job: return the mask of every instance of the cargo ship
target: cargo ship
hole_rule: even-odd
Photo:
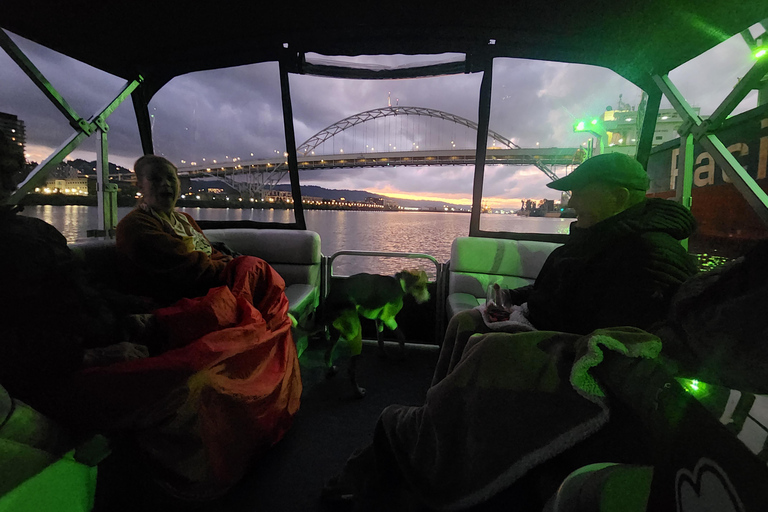
[[[699,224],[697,232],[690,240],[693,252],[717,252],[727,256],[741,254],[758,240],[768,237],[768,229],[740,193],[714,158],[697,141],[694,145],[691,209]],[[716,133],[730,152],[764,192],[768,190],[768,103],[726,119]],[[674,109],[659,109],[652,148],[647,165],[650,182],[649,196],[671,199],[678,197],[677,183],[680,172],[680,139],[677,132],[683,121]],[[637,148],[636,142],[643,113],[643,101],[637,109],[620,101],[617,109],[609,108],[601,115],[606,134],[603,150],[607,152],[620,152],[634,156]]]

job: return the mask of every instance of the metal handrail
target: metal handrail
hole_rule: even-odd
[[[330,284],[333,277],[333,263],[336,258],[340,256],[388,257],[393,258],[426,259],[430,261],[435,265],[436,271],[435,284],[436,282],[436,305],[435,312],[437,319],[437,323],[435,333],[436,342],[439,346],[442,341],[442,333],[444,326],[444,299],[442,291],[445,289],[443,281],[444,271],[445,264],[441,263],[434,257],[430,255],[422,253],[396,252],[362,251],[358,250],[343,250],[337,252],[330,256],[324,257],[321,300],[323,303],[330,290]]]

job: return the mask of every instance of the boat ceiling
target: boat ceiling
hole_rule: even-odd
[[[362,55],[468,53],[469,70],[479,69],[486,55],[590,64],[609,68],[639,85],[647,84],[649,73],[663,74],[768,16],[768,3],[764,0],[651,0],[643,2],[621,2],[598,0],[489,2],[480,0],[458,4],[447,2],[311,2],[292,0],[264,2],[238,0],[200,3],[174,0],[67,0],[28,0],[8,2],[0,16],[0,25],[7,30],[127,80],[142,75],[155,91],[173,77],[195,71],[277,60],[290,64],[302,52],[348,56]]]

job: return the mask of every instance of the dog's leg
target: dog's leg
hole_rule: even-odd
[[[354,391],[356,397],[361,398],[365,397],[366,393],[365,387],[364,389],[357,383],[356,376],[356,372],[357,362],[360,356],[358,355],[353,355],[350,360],[348,371],[348,375]]]
[[[357,383],[356,374],[356,370],[359,358],[362,351],[362,331],[359,320],[359,317],[355,316],[357,320],[356,329],[353,336],[348,339],[351,356],[348,368],[348,375],[354,390],[355,396],[358,398],[363,398],[367,391]]]
[[[405,359],[405,344],[406,338],[402,330],[398,326],[398,328],[394,330],[394,333],[398,339],[400,352],[398,357],[401,361]]]
[[[336,328],[330,327],[330,345],[325,354],[326,374],[326,378],[334,377],[338,371],[338,367],[333,364],[335,359],[335,354],[341,334]]]
[[[381,321],[378,317],[375,321],[375,325],[377,333],[377,341],[379,352],[379,357],[387,358],[386,350],[385,349],[383,332],[384,326]]]

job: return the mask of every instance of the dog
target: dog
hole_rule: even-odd
[[[405,337],[396,322],[396,316],[403,307],[403,298],[407,295],[411,295],[419,305],[430,299],[426,272],[418,269],[405,269],[392,276],[363,273],[356,274],[333,284],[325,300],[321,321],[321,325],[328,328],[330,336],[330,344],[325,357],[329,378],[337,373],[337,369],[334,365],[335,354],[340,338],[344,338],[348,344],[352,355],[348,369],[348,376],[353,386],[355,395],[360,398],[365,396],[366,390],[358,385],[356,377],[356,369],[357,361],[362,350],[362,331],[360,317],[376,321],[377,338],[380,354],[386,358],[383,337],[384,326],[394,332],[398,339],[402,358],[405,352]]]

